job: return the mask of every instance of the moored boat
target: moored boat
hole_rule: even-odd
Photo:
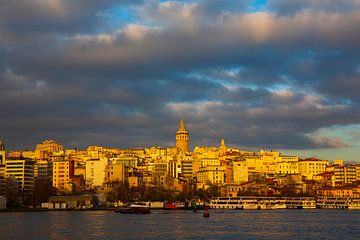
[[[164,205],[164,209],[167,210],[176,210],[183,209],[185,208],[185,204],[183,203],[167,203]]]
[[[150,207],[148,203],[144,203],[140,202],[142,203],[134,203],[129,205],[125,207],[115,209],[114,212],[118,213],[129,214],[149,214],[150,212]]]
[[[351,200],[352,201],[348,203],[348,209],[353,210],[360,210],[360,198],[354,198]]]

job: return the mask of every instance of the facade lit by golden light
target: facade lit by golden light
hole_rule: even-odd
[[[188,130],[186,129],[183,117],[182,117],[180,121],[179,127],[176,133],[176,147],[178,148],[184,152],[189,152],[189,146],[190,136]]]
[[[238,192],[247,189],[257,189],[261,192],[268,191],[266,186],[256,186],[253,180],[270,176],[279,185],[286,186],[287,182],[299,193],[306,193],[309,184],[315,181],[323,183],[327,186],[337,187],[358,181],[360,177],[360,165],[343,165],[339,159],[331,166],[328,160],[310,159],[301,159],[297,156],[283,155],[277,150],[252,152],[226,146],[225,139],[221,138],[219,146],[195,146],[192,152],[189,147],[190,133],[186,128],[184,118],[181,118],[175,136],[175,146],[165,147],[155,146],[148,148],[135,148],[125,149],[90,146],[84,150],[73,149],[68,151],[59,143],[53,140],[47,140],[37,145],[35,150],[17,151],[6,152],[4,145],[0,143],[0,179],[11,175],[16,166],[20,170],[24,168],[24,156],[35,164],[31,171],[35,179],[50,180],[59,193],[69,193],[75,189],[99,189],[99,195],[104,201],[117,199],[117,189],[123,182],[131,187],[138,187],[145,186],[149,187],[160,186],[166,188],[181,190],[186,188],[189,183],[196,184],[196,188],[205,190],[214,185],[223,189],[224,196],[237,196]],[[19,178],[22,187],[30,192],[34,181],[28,183]],[[0,180],[0,184],[4,185],[4,181]],[[14,159],[19,159],[15,163]]]

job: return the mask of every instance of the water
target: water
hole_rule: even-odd
[[[159,210],[147,215],[125,215],[108,211],[81,211],[59,212],[26,212],[0,213],[0,239],[58,239],[62,240],[69,239],[343,239],[360,239],[360,211],[342,210],[272,210],[264,211],[254,210],[250,211],[238,210],[210,210],[210,218],[203,218],[202,212],[196,213],[189,211],[165,211]]]

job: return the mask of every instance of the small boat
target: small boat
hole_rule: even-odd
[[[176,210],[183,209],[185,208],[185,204],[183,203],[167,203],[164,205],[164,209],[167,210]]]
[[[148,203],[144,203],[142,202],[140,203],[134,203],[129,205],[125,207],[115,209],[114,212],[118,213],[129,214],[149,214],[150,212],[150,206]]]

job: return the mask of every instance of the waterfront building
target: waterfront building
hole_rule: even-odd
[[[37,160],[34,166],[34,177],[39,180],[52,180],[53,169],[52,162],[51,162],[47,160]]]
[[[91,208],[93,207],[91,202],[92,200],[92,196],[87,194],[83,195],[77,196],[51,196],[47,205],[47,208],[52,209],[64,209],[68,208],[73,209],[78,209]]]
[[[88,188],[92,188],[98,186],[102,186],[105,180],[105,171],[106,167],[108,164],[108,158],[104,158],[88,160],[86,162],[86,171],[85,176],[86,184]]]
[[[352,197],[354,196],[353,192],[353,188],[345,187],[333,187],[331,188],[322,188],[317,190],[317,195],[320,197],[337,197],[341,198],[346,197]]]
[[[10,157],[6,159],[5,164],[5,177],[7,178],[14,177],[18,182],[19,186],[19,190],[25,193],[30,193],[33,191],[34,183],[34,163],[35,163],[33,159],[31,159],[20,157],[15,158],[11,157],[10,159]]]
[[[190,138],[188,130],[186,129],[183,117],[182,117],[180,121],[179,127],[177,131],[176,132],[176,138],[175,136],[176,142],[176,147],[182,151],[185,152],[189,152],[189,142]]]
[[[360,169],[360,165],[334,165],[333,168],[333,173],[335,185],[337,185],[353,183],[360,180],[360,175],[359,177]]]
[[[307,158],[309,159],[299,160],[298,165],[299,169],[299,173],[303,176],[305,176],[308,180],[312,180],[314,175],[321,174],[325,172],[326,172],[326,168],[329,164],[330,163],[326,160],[322,160],[314,158]]]
[[[117,182],[125,182],[126,178],[126,167],[124,164],[120,163],[111,163],[106,166],[105,173],[105,181],[106,183]]]
[[[71,192],[73,187],[72,183],[72,179],[74,172],[74,161],[70,160],[64,160],[64,158],[59,158],[54,161],[53,162],[53,175],[52,173],[53,179],[52,177],[53,183],[53,187],[55,187],[56,188],[58,192]]]

